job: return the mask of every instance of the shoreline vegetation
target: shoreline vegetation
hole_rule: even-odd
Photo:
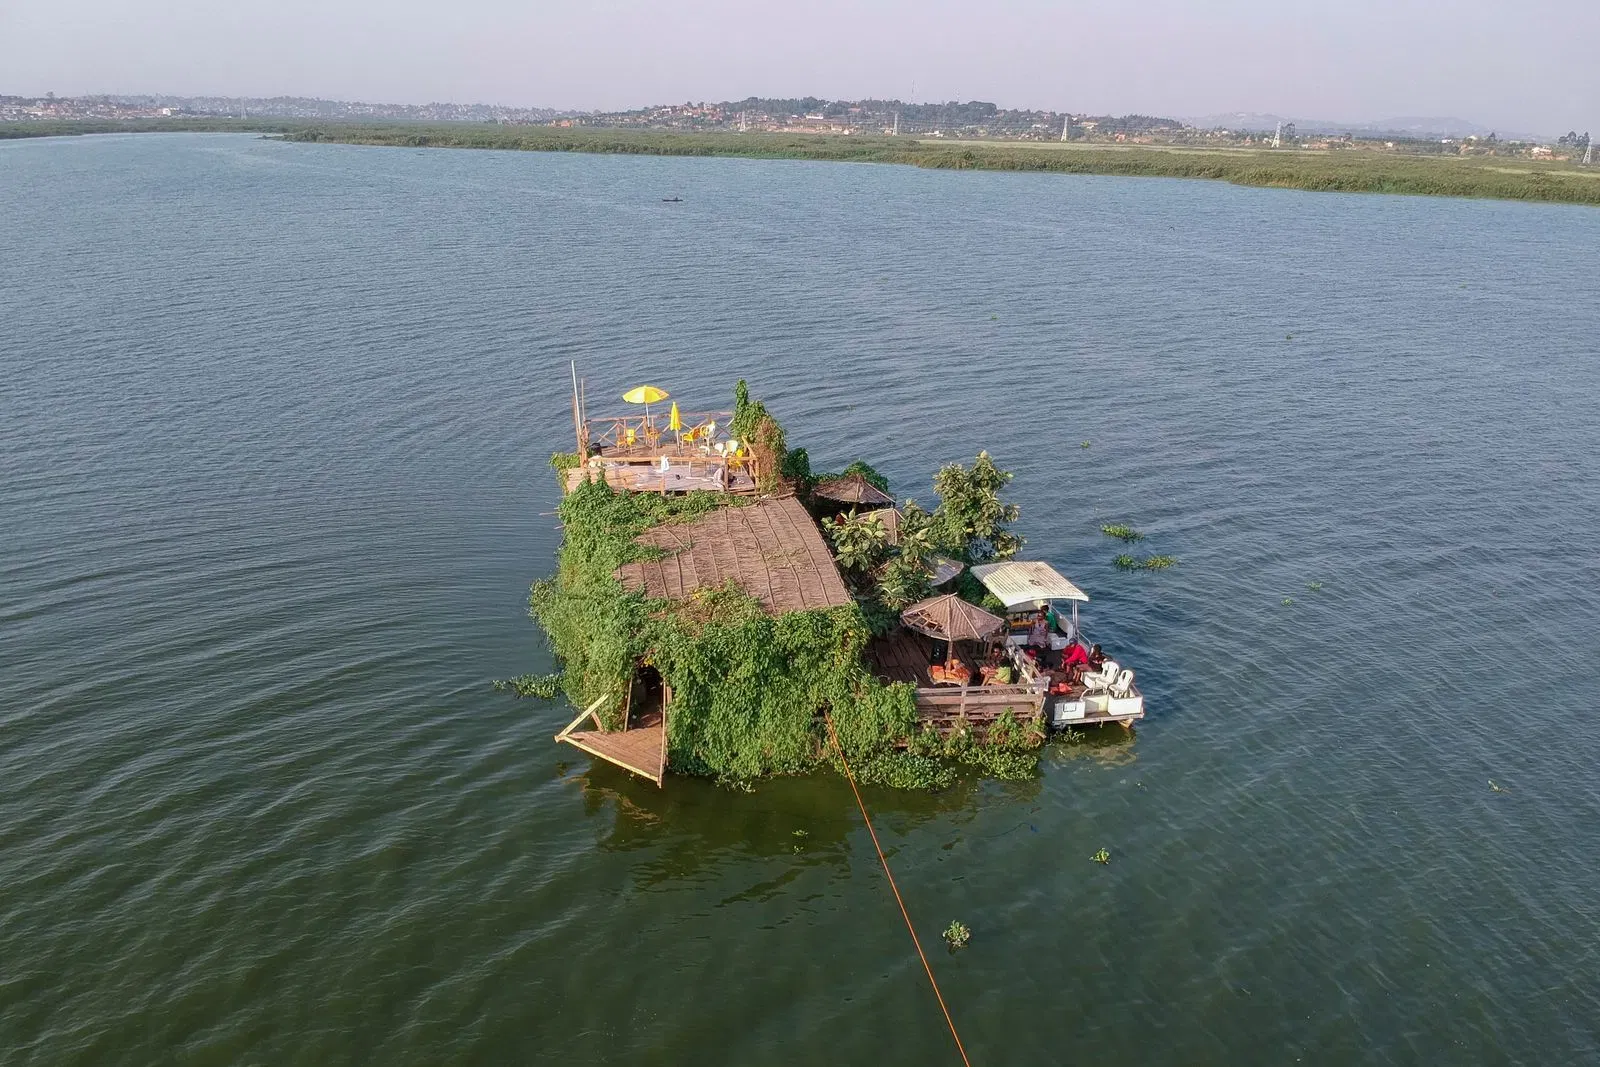
[[[282,120],[173,119],[118,122],[52,122],[0,124],[0,139],[119,132],[257,132],[295,143],[331,143],[392,147],[465,148],[605,154],[772,159],[899,164],[926,168],[1218,180],[1246,186],[1332,192],[1438,196],[1600,206],[1600,167],[1489,157],[1434,157],[1365,150],[1256,149],[1092,145],[1046,142],[920,140],[906,137],[765,133],[685,133],[463,123],[365,123]]]

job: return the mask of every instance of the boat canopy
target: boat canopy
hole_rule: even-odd
[[[1089,597],[1073,583],[1042,561],[1005,561],[971,567],[972,574],[1009,609],[1036,602],[1057,599],[1088,602]]]

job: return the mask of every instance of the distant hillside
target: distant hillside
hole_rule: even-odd
[[[554,109],[511,107],[501,105],[436,102],[424,104],[396,104],[357,102],[286,96],[272,98],[156,95],[114,95],[110,99],[136,106],[171,107],[189,113],[332,119],[360,119],[364,118],[424,121],[507,121],[544,122],[566,113]]]
[[[289,96],[270,97],[190,96],[164,94],[112,94],[62,98],[51,94],[37,98],[0,95],[0,121],[49,121],[116,120],[183,117],[248,119],[379,120],[422,122],[486,122],[543,123],[570,113],[546,108],[531,108],[484,104],[427,103],[418,105],[356,102]]]

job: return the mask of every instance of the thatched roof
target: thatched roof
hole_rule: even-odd
[[[847,503],[871,505],[892,506],[895,502],[893,497],[879,489],[859,473],[855,473],[820,482],[813,488],[813,495],[825,499]]]
[[[885,531],[888,545],[895,546],[899,545],[901,523],[903,516],[897,508],[887,507],[866,512],[861,514],[861,518],[868,519],[876,519]]]
[[[853,602],[817,527],[796,498],[767,499],[752,505],[720,508],[691,523],[666,524],[646,530],[639,542],[666,550],[664,558],[629,563],[615,573],[627,591],[643,591],[648,597],[684,600],[700,589],[716,588],[731,580],[761,601],[764,608],[771,614],[847,605]]]
[[[907,608],[901,614],[902,622],[910,628],[927,635],[947,641],[966,640],[980,640],[996,633],[1006,624],[1004,620],[951,593],[922,601]]]

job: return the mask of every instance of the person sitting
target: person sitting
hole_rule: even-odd
[[[1098,643],[1086,652],[1081,644],[1075,642],[1063,653],[1061,669],[1066,672],[1068,680],[1075,684],[1085,671],[1098,671],[1105,658]]]

